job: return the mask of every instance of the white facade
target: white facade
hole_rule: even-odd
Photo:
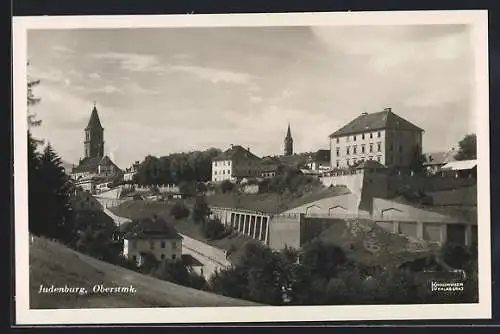
[[[165,239],[155,238],[153,239],[125,239],[123,245],[123,255],[126,257],[135,261],[140,265],[142,264],[141,253],[148,253],[153,254],[158,261],[169,260],[174,260],[181,259],[182,249],[182,239]]]
[[[331,168],[344,168],[352,165],[361,160],[375,160],[384,165],[386,164],[385,156],[386,132],[385,130],[380,130],[376,131],[372,131],[345,136],[330,138],[331,156]]]
[[[233,164],[231,160],[225,160],[221,161],[213,161],[212,164],[212,181],[215,182],[221,182],[225,180],[234,181],[235,179],[233,176]]]

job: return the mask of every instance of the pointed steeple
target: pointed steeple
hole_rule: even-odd
[[[95,102],[94,101],[94,106],[92,110],[90,118],[87,126],[86,129],[102,129],[102,125],[101,125],[96,106]]]
[[[287,134],[284,141],[284,155],[287,156],[293,155],[293,140],[291,135],[290,124],[288,124],[287,133]]]

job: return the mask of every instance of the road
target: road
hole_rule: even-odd
[[[218,270],[220,270],[230,265],[230,262],[226,259],[224,250],[212,246],[182,234],[179,234],[183,237],[182,248],[182,254],[186,254],[191,256],[203,264],[203,276],[208,279]],[[107,199],[104,199],[96,197],[96,198],[103,206],[104,213],[114,220],[115,224],[119,226],[124,223],[130,221],[128,218],[117,216],[106,207]]]

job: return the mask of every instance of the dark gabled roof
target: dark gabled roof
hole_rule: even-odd
[[[97,170],[98,165],[102,158],[100,157],[86,157],[81,160],[78,166],[73,167],[73,173],[94,172],[98,171]]]
[[[377,161],[373,160],[366,160],[361,162],[355,166],[355,169],[369,169],[367,168],[374,169],[385,169],[386,167]]]
[[[94,107],[92,110],[90,118],[87,126],[86,129],[102,129],[102,125],[101,125],[97,110],[95,106]]]
[[[120,229],[123,234],[125,239],[152,239],[156,238],[171,239],[182,239],[182,237],[172,225],[168,223],[163,219],[159,217],[146,217],[148,218],[139,219],[128,222],[121,225]]]
[[[454,154],[456,152],[450,151],[448,152],[437,152],[425,154],[426,161],[425,161],[424,165],[430,166],[431,165],[443,165],[449,162],[455,161]]]
[[[250,159],[255,160],[260,160],[260,158],[255,155],[248,150],[239,145],[234,145],[229,149],[219,155],[212,160],[217,161],[226,161],[224,160],[238,161]]]
[[[330,137],[346,136],[347,135],[385,129],[396,129],[414,131],[424,131],[424,130],[395,114],[389,109],[379,112],[369,114],[365,113],[359,116],[335,132],[330,135]]]
[[[107,165],[107,166],[111,165],[115,167],[118,171],[122,170],[117,166],[112,161],[108,156],[103,156],[105,157],[88,157],[81,160],[79,165],[74,167],[72,172],[75,173],[90,172],[94,173],[97,172],[98,166],[101,165]]]
[[[289,156],[281,156],[278,158],[281,164],[285,166],[292,167],[296,167],[303,164],[307,161],[307,157],[304,155],[291,155]]]

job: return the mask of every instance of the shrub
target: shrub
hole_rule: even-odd
[[[180,220],[178,219],[183,219],[188,217],[190,213],[190,211],[183,202],[176,202],[170,211],[170,215],[172,215],[175,219]]]
[[[220,219],[216,218],[217,219],[210,219],[202,224],[202,232],[205,237],[209,239],[218,239],[222,237],[225,231],[225,226],[221,223]]]
[[[235,186],[233,183],[228,180],[224,180],[220,185],[220,190],[223,194],[224,193],[230,192],[234,190]]]
[[[210,208],[209,208],[204,196],[198,196],[196,197],[194,205],[192,212],[192,218],[195,223],[198,223],[206,220],[206,219],[210,213]]]

